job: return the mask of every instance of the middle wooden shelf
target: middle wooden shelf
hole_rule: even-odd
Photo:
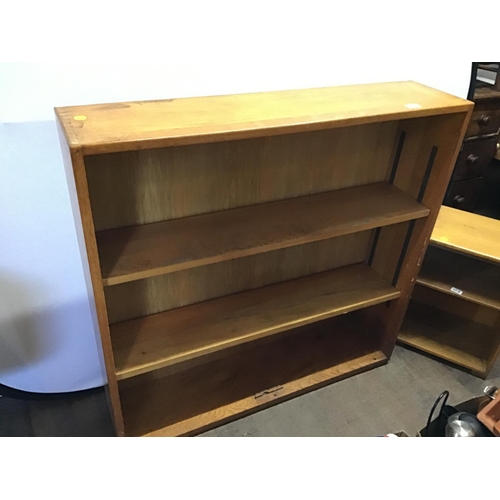
[[[433,246],[429,246],[417,283],[423,286],[475,303],[500,311],[500,267],[485,261],[452,252]]]
[[[425,217],[429,214],[429,210],[404,192],[389,184],[383,182],[266,203],[160,222],[101,231],[97,233],[97,238],[103,283],[106,287],[168,273],[330,238]]]
[[[372,269],[363,263],[324,272],[191,305],[136,319],[110,325],[117,376],[119,380],[135,376],[287,330],[398,298],[401,293]]]

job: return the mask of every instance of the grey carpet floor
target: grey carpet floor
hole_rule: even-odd
[[[203,436],[374,436],[405,430],[411,437],[424,427],[430,410],[435,400],[444,389],[450,392],[449,404],[457,404],[481,395],[485,385],[500,385],[500,359],[496,364],[486,381],[430,358],[404,348],[397,346],[390,361],[387,365],[339,382],[207,432]]]

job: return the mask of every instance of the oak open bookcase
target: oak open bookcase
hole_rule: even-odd
[[[413,82],[393,83],[223,96],[68,107],[56,109],[95,322],[116,434],[165,436],[193,434],[337,380],[388,362],[472,109],[472,103]]]

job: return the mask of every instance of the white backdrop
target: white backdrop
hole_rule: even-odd
[[[45,392],[78,390],[102,384],[83,277],[54,120],[53,107],[57,106],[128,100],[139,100],[350,84],[412,79],[462,97],[466,96],[470,74],[470,63],[466,61],[445,66],[441,61],[435,63],[414,58],[388,62],[376,58],[337,62],[329,45],[314,45],[314,37],[303,36],[300,53],[283,46],[278,58],[263,42],[255,38],[251,56],[209,58],[210,46],[199,53],[182,54],[182,42],[176,46],[175,57],[167,56],[157,64],[89,63],[1,63],[0,69],[0,383],[27,390]]]

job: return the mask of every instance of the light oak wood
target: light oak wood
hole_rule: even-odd
[[[105,387],[110,409],[111,416],[118,436],[124,436],[124,427],[115,369],[103,287],[101,277],[95,233],[91,211],[82,152],[76,148],[70,149],[65,142],[61,128],[58,123],[58,130],[67,182],[75,223],[75,227],[82,259],[84,275],[86,282],[92,320],[97,343],[97,351],[101,368],[101,374],[106,383]]]
[[[449,156],[450,139],[455,140],[462,122],[455,117],[444,116],[437,116],[424,119],[415,119],[400,121],[393,148],[393,153],[390,162],[392,166],[391,172],[395,186],[415,199],[419,198],[420,192],[423,187],[423,196],[427,195],[427,189],[433,190],[436,183],[430,184],[426,177],[427,168],[433,150],[437,145],[440,152],[439,161],[447,160]],[[421,244],[416,244],[419,237],[428,231],[429,222],[427,218],[426,225],[420,224],[416,227],[409,224],[402,224],[390,227],[382,228],[373,257],[372,266],[389,281],[399,282],[404,261],[408,262],[405,254],[402,261],[403,246],[409,234],[410,240],[406,248],[421,248]],[[435,175],[443,175],[443,165],[437,165],[436,171],[433,164],[431,174],[442,189],[439,179],[435,179]],[[411,270],[406,274],[411,274],[419,264],[413,260]],[[433,216],[437,214],[437,205],[434,201]],[[401,289],[407,288],[402,281]],[[447,129],[449,133],[444,133],[442,129]],[[448,170],[452,167],[445,165]]]
[[[484,378],[487,372],[488,347],[491,342],[491,329],[478,323],[433,307],[415,302],[411,302],[398,339],[403,343],[457,364],[470,370],[475,374]]]
[[[468,368],[481,377],[485,378],[500,354],[500,269],[498,265],[498,250],[499,244],[496,238],[500,233],[500,222],[443,206],[431,237],[431,246],[427,252],[420,276],[412,298],[414,302],[427,305],[440,312],[431,314],[446,318],[457,318],[461,325],[456,331],[449,331],[442,327],[446,333],[427,332],[431,340],[421,338],[422,334],[416,339],[414,334],[408,342],[408,335],[403,332],[400,336],[401,342],[409,344],[426,352]]]
[[[363,264],[360,264],[289,281],[138,319],[112,325],[111,330],[118,380],[131,377],[259,338],[397,298],[401,294],[386,282],[375,272]]]
[[[370,317],[368,308],[252,342],[244,347],[240,346],[224,351],[225,356],[214,359],[212,355],[201,358],[202,363],[192,367],[191,362],[175,366],[187,365],[185,369],[178,369],[173,373],[170,367],[120,381],[120,392],[124,407],[125,423],[128,435],[142,435],[163,429],[160,433],[172,435],[191,434],[268,406],[345,377],[351,372],[358,373],[388,361],[377,351],[382,325]]]
[[[350,126],[376,122],[467,111],[470,106],[467,101],[414,82],[398,82],[392,83],[374,84],[261,93],[141,102],[133,102],[56,108],[57,115],[63,125],[70,147],[80,147],[85,155],[92,154],[219,141]]]
[[[195,268],[105,288],[106,301],[110,323],[115,323],[201,302],[219,297],[337,268],[363,262],[367,254],[371,237],[371,230],[352,234],[247,257]]]
[[[489,261],[500,265],[500,221],[455,209],[446,206],[442,206],[432,234],[432,243],[437,246]]]
[[[466,124],[470,116],[470,111],[468,117],[456,115],[399,121],[399,128],[396,134],[392,157],[390,162],[393,166],[394,176],[393,182],[396,187],[416,199],[421,198],[422,203],[430,209],[430,215],[424,220],[418,221],[412,226],[408,223],[382,228],[373,256],[372,266],[391,282],[395,279],[395,286],[405,291],[405,300],[391,306],[405,309],[404,302],[409,300],[413,283],[410,278],[420,267],[434,222],[440,208],[447,180],[451,175],[454,164],[451,160],[458,155],[460,144],[456,139],[465,133]],[[408,235],[409,238],[405,255],[402,251]],[[398,146],[403,136],[402,146],[400,151]],[[393,317],[401,317],[398,313]]]
[[[474,322],[490,327],[494,326],[499,316],[499,312],[492,308],[483,306],[473,302],[461,300],[459,296],[444,293],[417,284],[412,295],[412,300],[418,302],[426,304],[433,307],[437,307],[444,311]]]
[[[103,232],[97,236],[104,285],[113,285],[246,256],[406,221],[427,216],[429,210],[389,184],[370,185],[258,205],[159,223]]]
[[[167,428],[175,434],[191,433],[280,400],[276,387],[287,385],[287,398],[320,384],[370,367],[389,359],[472,109],[472,103],[411,82],[353,87],[77,107],[56,110],[68,144],[80,205],[74,209],[83,221],[90,278],[88,287],[95,301],[111,397],[118,435],[141,435]],[[376,183],[390,184],[430,211],[427,217],[398,219],[383,227],[383,217],[373,223],[381,198],[365,220],[361,199],[335,220],[345,228],[323,238],[321,228],[313,240],[301,239],[324,216],[321,210],[311,213],[297,242],[284,247],[274,231],[263,247],[266,253],[234,254],[235,250],[258,248],[259,242],[243,247],[220,235],[208,254],[194,252],[185,260],[179,256],[165,264],[163,250],[145,255],[138,272],[186,264],[197,266],[149,277],[103,287],[100,256],[108,279],[129,243],[125,239],[109,261],[106,252],[98,254],[95,233],[133,226],[132,235],[152,230],[144,224],[183,224],[191,217],[221,217],[221,211],[256,210],[259,204],[296,206],[300,197],[314,197],[344,189],[374,189]],[[241,413],[233,412],[231,405],[253,397],[265,404],[243,404]],[[281,220],[286,227],[301,221],[299,211]],[[161,233],[167,246],[179,243]],[[261,215],[269,220],[277,215],[267,212]],[[482,323],[497,321],[486,314]],[[185,237],[189,249],[199,248]],[[116,372],[128,378],[117,381]],[[341,267],[360,260],[366,263]],[[129,262],[133,273],[138,262]],[[109,344],[110,320],[113,346]],[[120,321],[136,314],[138,319]]]
[[[393,281],[398,263],[401,255],[403,244],[409,229],[409,223],[406,222],[382,228],[379,235],[371,267],[374,269],[389,282]]]
[[[393,157],[395,170],[391,176],[395,186],[413,196],[431,210],[427,218],[406,223],[406,233],[399,225],[382,228],[380,236],[395,245],[389,247],[387,262],[383,263],[387,244],[375,247],[373,266],[401,292],[400,298],[390,303],[388,308],[378,306],[378,315],[385,323],[386,327],[383,343],[381,349],[387,357],[391,356],[411,295],[430,237],[437,216],[459,152],[461,142],[465,134],[473,106],[469,106],[467,113],[434,117],[427,120],[420,119],[400,121]],[[395,259],[394,248],[399,248],[399,256]],[[400,141],[403,145],[398,156]],[[404,133],[404,141],[400,140]]]
[[[464,300],[469,301],[495,309],[500,311],[500,268],[492,264],[442,249],[430,246],[427,251],[423,265],[417,283]]]
[[[148,437],[166,437],[187,436],[204,431],[238,417],[239,418],[277,403],[282,402],[323,386],[374,368],[386,364],[388,360],[381,351],[374,352],[334,366],[297,380],[292,381],[238,401],[229,404],[152,432],[144,435]]]
[[[96,231],[150,223],[208,213],[384,181],[388,178],[389,163],[398,122],[386,122],[354,127],[284,135],[246,140],[147,150],[85,157],[93,214]]]

